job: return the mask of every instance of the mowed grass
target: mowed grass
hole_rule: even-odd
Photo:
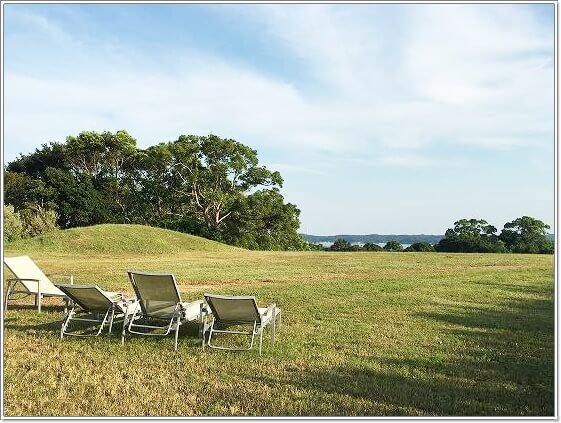
[[[554,301],[553,256],[492,254],[278,252],[255,252],[225,247],[203,251],[183,248],[160,254],[150,250],[155,233],[143,240],[146,253],[124,247],[110,253],[99,247],[70,250],[41,248],[34,245],[7,245],[5,255],[30,254],[46,272],[73,272],[77,283],[96,283],[104,288],[133,294],[125,272],[130,269],[174,272],[185,300],[201,299],[203,292],[256,295],[261,306],[275,301],[283,310],[283,321],[274,349],[266,332],[263,353],[201,350],[196,326],[182,328],[178,351],[173,352],[173,338],[128,337],[124,347],[120,343],[120,324],[114,334],[92,339],[58,337],[62,313],[61,300],[46,300],[43,314],[33,310],[31,298],[12,304],[4,316],[4,412],[6,416],[239,416],[247,415],[274,416],[314,415],[428,416],[552,416],[554,412]]]

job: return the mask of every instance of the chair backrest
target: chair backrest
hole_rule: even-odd
[[[75,285],[65,284],[58,287],[71,299],[86,311],[93,312],[106,312],[114,304],[118,312],[125,312],[121,304],[113,301],[96,285]]]
[[[16,278],[27,279],[36,279],[40,281],[41,285],[41,292],[46,293],[57,294],[62,296],[64,295],[49,279],[29,256],[18,256],[16,257],[4,257],[4,263],[7,267],[14,275]],[[38,283],[31,281],[21,281],[21,284],[31,293],[38,293]]]
[[[174,275],[161,273],[150,273],[134,271],[128,271],[129,278],[141,307],[142,312],[145,316],[159,318],[168,318],[172,316],[181,300]]]
[[[232,324],[239,323],[260,323],[261,319],[254,296],[229,296],[210,294],[205,293],[204,296],[206,301],[211,309],[213,315],[219,322]]]

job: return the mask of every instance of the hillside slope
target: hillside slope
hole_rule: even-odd
[[[78,254],[87,254],[91,253],[102,254],[121,254],[125,253],[138,254],[158,254],[175,253],[185,251],[221,251],[236,250],[237,248],[214,241],[199,237],[165,229],[139,225],[115,224],[97,225],[55,231],[36,237],[5,243],[4,247],[5,253],[59,252],[63,253],[74,252]]]

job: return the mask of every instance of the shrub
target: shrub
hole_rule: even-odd
[[[383,249],[382,247],[377,244],[373,243],[365,243],[363,246],[363,250],[366,251],[382,251]]]
[[[405,251],[410,252],[434,252],[436,251],[433,245],[427,242],[418,242],[412,244],[405,249]]]
[[[23,226],[20,215],[19,213],[15,211],[13,205],[4,205],[3,210],[4,214],[4,218],[3,233],[4,241],[12,241],[21,238],[23,234]]]
[[[58,216],[53,210],[45,209],[38,206],[36,207],[24,209],[20,213],[21,219],[23,226],[23,233],[24,237],[31,237],[52,231],[58,228],[57,224],[56,224]]]
[[[347,240],[341,238],[337,238],[334,242],[329,248],[330,251],[353,251],[352,246]]]
[[[387,251],[398,252],[404,251],[403,250],[403,248],[402,243],[396,240],[392,240],[387,242],[383,249]]]

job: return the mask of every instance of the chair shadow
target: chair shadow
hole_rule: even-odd
[[[18,310],[25,311],[38,311],[37,306],[32,304],[8,304],[7,311],[20,311]],[[48,304],[50,305],[42,305],[41,308],[42,312],[59,312],[63,313],[65,308],[63,305],[54,305]]]

